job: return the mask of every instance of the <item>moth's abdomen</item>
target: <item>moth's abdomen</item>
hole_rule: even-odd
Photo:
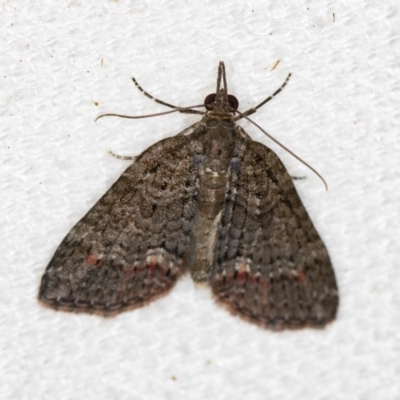
[[[214,263],[218,229],[221,218],[227,182],[227,178],[226,174],[218,174],[206,171],[200,177],[200,188],[197,206],[197,211],[193,228],[193,233],[191,239],[191,246],[193,253],[189,267],[193,278],[195,282],[206,282],[211,274]]]
[[[210,171],[205,171],[205,173],[200,176],[200,186],[198,204],[198,210],[205,218],[210,219],[214,219],[218,215],[221,210],[224,200],[226,189],[227,182],[227,178],[226,173],[217,173]]]
[[[191,238],[191,256],[189,260],[189,266],[192,277],[195,282],[201,282],[208,281],[213,269],[215,262],[215,252],[219,226],[221,218],[228,181],[228,171],[233,149],[232,142],[232,130],[223,122],[219,129],[209,131],[206,135],[204,164],[200,173],[200,183],[199,194],[197,202],[197,210]]]

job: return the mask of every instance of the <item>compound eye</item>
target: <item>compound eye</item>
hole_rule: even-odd
[[[236,97],[232,95],[228,95],[228,102],[231,109],[229,110],[232,111],[236,111],[238,109],[239,103],[239,102]]]
[[[216,96],[216,94],[211,94],[207,95],[204,101],[205,108],[210,111],[210,109],[211,111],[214,107]]]

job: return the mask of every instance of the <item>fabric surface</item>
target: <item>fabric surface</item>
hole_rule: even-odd
[[[400,399],[398,372],[400,368],[399,180],[400,54],[400,10],[396,1],[303,1],[299,2],[227,1],[37,2],[23,0],[4,3],[1,7],[0,175],[0,253],[0,386],[2,399],[291,399]],[[198,120],[197,116],[176,114],[140,120],[105,118],[93,123],[100,113],[113,112],[135,115],[168,111],[139,93],[130,79],[134,75],[141,86],[163,101],[181,106],[201,104],[207,94],[214,92],[218,61],[226,64],[229,91],[238,98],[242,112],[272,94],[292,71],[292,78],[285,89],[251,118],[319,171],[329,183],[327,192],[318,177],[246,121],[240,123],[249,135],[276,151],[292,176],[306,178],[294,181],[303,202],[330,253],[339,287],[340,305],[337,320],[323,330],[304,330],[278,333],[264,330],[232,316],[213,302],[209,290],[195,287],[189,277],[183,278],[169,295],[147,307],[110,319],[56,312],[39,306],[36,300],[41,275],[62,239],[130,164],[107,155],[108,149],[120,155],[136,155],[160,139],[171,136]]]

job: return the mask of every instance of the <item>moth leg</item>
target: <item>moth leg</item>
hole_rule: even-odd
[[[115,153],[110,150],[107,152],[113,157],[117,159],[123,160],[127,160],[134,161],[136,160],[137,156],[122,156]]]

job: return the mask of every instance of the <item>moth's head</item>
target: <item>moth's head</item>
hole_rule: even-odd
[[[239,103],[236,97],[228,94],[226,76],[224,63],[221,61],[218,68],[218,73],[216,93],[209,94],[204,101],[204,105],[207,110],[213,113],[218,114],[234,113],[238,109]]]
[[[232,95],[227,95],[225,89],[221,89],[216,93],[214,93],[207,95],[204,101],[204,105],[207,110],[217,112],[215,113],[228,111],[234,113],[238,109],[239,103],[236,97]]]

